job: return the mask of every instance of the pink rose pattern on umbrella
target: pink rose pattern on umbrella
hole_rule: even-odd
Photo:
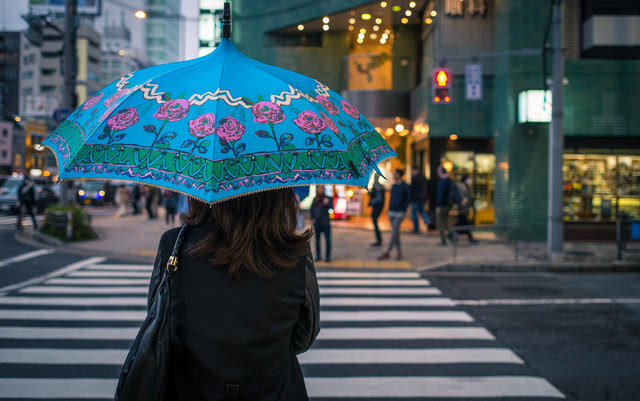
[[[292,121],[302,130],[307,133],[314,135],[314,137],[307,137],[305,140],[305,145],[308,146],[317,145],[318,149],[323,145],[327,147],[332,147],[331,137],[328,133],[320,137],[320,133],[327,128],[327,124],[325,120],[312,111],[306,110],[300,113],[297,118]]]
[[[139,121],[139,117],[136,108],[126,108],[119,111],[113,116],[107,120],[107,125],[113,130],[123,130],[133,125]]]
[[[130,91],[128,88],[124,88],[119,90],[106,100],[105,99],[104,105],[106,106],[110,106],[117,102],[119,99]]]
[[[119,133],[117,132],[131,127],[139,121],[139,116],[137,110],[134,108],[126,108],[119,111],[114,115],[108,118],[107,123],[104,128],[102,134],[98,136],[98,139],[107,139],[107,143],[110,144],[122,140],[126,135],[126,133]]]
[[[205,113],[192,120],[189,120],[188,125],[190,134],[198,139],[194,140],[189,139],[184,141],[180,148],[184,148],[193,147],[189,153],[193,153],[196,149],[200,153],[204,154],[211,143],[210,140],[201,141],[202,139],[215,133],[216,133],[216,126],[215,115],[212,113]]]
[[[188,122],[189,130],[192,136],[199,138],[203,138],[212,134],[216,132],[216,126],[215,117],[213,113],[206,113],[199,116],[195,119],[193,119]]]
[[[218,128],[216,132],[219,138],[222,148],[220,149],[221,153],[227,153],[231,150],[234,154],[234,156],[237,156],[246,150],[246,143],[237,143],[237,142],[245,132],[245,126],[241,123],[231,116],[220,119]]]
[[[340,132],[335,122],[328,116],[324,113],[320,112],[322,118],[325,122],[330,130],[334,132],[334,133],[339,139],[342,143],[346,144],[347,142],[346,138]]]
[[[359,111],[354,107],[344,100],[341,100],[341,104],[342,110],[350,116],[355,119],[359,119],[360,115]]]
[[[312,134],[317,134],[323,131],[327,126],[326,122],[322,119],[315,113],[313,111],[305,110],[300,113],[297,118],[293,120],[296,125],[305,132]]]
[[[252,113],[254,116],[254,121],[258,123],[265,124],[277,124],[283,121],[286,117],[280,107],[274,103],[269,101],[259,101],[253,105],[252,109]]]
[[[159,120],[167,120],[172,122],[180,120],[187,116],[190,106],[189,100],[184,99],[177,99],[173,100],[170,100],[161,105],[153,116]]]
[[[178,121],[186,117],[190,107],[189,101],[185,99],[176,99],[172,100],[169,100],[162,104],[153,115],[156,119],[164,121],[158,130],[155,126],[150,124],[144,126],[144,131],[155,135],[155,139],[150,146],[156,146],[162,148],[168,147],[170,140],[175,138],[178,135],[173,131],[162,134],[162,132],[167,124],[168,123]]]
[[[254,117],[254,121],[261,124],[267,124],[270,126],[271,134],[264,130],[259,130],[254,133],[261,138],[270,138],[274,140],[278,150],[282,150],[285,146],[289,146],[293,138],[291,134],[287,133],[281,135],[279,140],[276,134],[274,125],[280,123],[285,120],[286,117],[279,105],[269,101],[259,101],[252,106],[252,113]]]
[[[87,110],[93,107],[100,101],[104,94],[105,93],[100,93],[94,95],[86,101],[82,107],[82,110]]]
[[[321,95],[316,95],[316,99],[329,113],[333,115],[337,115],[339,112],[339,110],[337,106],[327,98]]]

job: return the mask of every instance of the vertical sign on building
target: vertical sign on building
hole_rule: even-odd
[[[474,64],[472,65],[467,65],[465,72],[466,94],[465,96],[466,100],[482,100],[482,66],[478,64]]]

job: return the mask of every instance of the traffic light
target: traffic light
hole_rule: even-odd
[[[432,101],[435,103],[450,103],[451,99],[451,84],[450,80],[451,76],[449,69],[439,68],[434,70],[433,74],[432,91]]]

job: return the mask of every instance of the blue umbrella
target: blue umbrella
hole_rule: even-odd
[[[318,81],[291,71],[258,62],[241,54],[226,35],[217,49],[210,54],[193,60],[156,66],[128,74],[104,88],[82,104],[44,142],[56,155],[59,167],[59,179],[86,179],[127,180],[174,190],[211,203],[248,193],[282,187],[318,184],[341,184],[365,187],[372,172],[380,161],[397,155],[370,123],[347,101]]]

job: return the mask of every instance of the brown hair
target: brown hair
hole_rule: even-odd
[[[208,256],[211,263],[216,266],[224,265],[228,266],[228,276],[233,279],[240,279],[244,269],[264,277],[270,277],[273,267],[291,268],[295,266],[300,257],[308,252],[309,246],[308,242],[312,234],[311,229],[300,234],[296,233],[298,203],[292,188],[285,188],[254,193],[227,200],[211,206],[195,199],[189,199],[190,212],[184,220],[186,224],[204,226],[210,228],[208,235],[187,249],[190,256]]]

